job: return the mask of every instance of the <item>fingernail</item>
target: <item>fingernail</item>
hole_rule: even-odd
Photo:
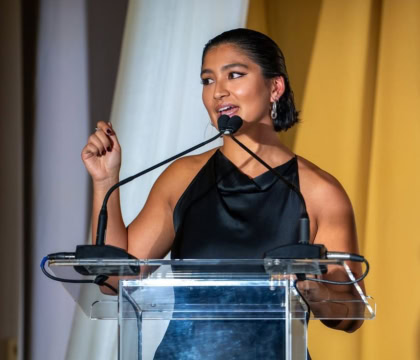
[[[109,152],[111,152],[111,147],[109,145],[107,148],[108,153]]]
[[[112,135],[112,133],[111,129],[108,128],[106,131],[106,132],[108,135]]]
[[[108,124],[111,128],[112,127],[112,123],[110,122],[108,122]]]

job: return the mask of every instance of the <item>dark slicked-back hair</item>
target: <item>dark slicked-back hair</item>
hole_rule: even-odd
[[[277,102],[277,118],[273,120],[274,129],[277,131],[285,131],[298,122],[298,113],[295,107],[293,92],[290,86],[283,53],[274,41],[267,36],[259,32],[252,30],[243,28],[239,28],[224,32],[208,41],[204,48],[202,56],[202,64],[203,64],[205,56],[210,49],[222,44],[231,44],[236,46],[246,54],[253,61],[261,67],[263,76],[267,79],[271,79],[279,76],[283,77],[285,84],[285,90],[283,94]]]

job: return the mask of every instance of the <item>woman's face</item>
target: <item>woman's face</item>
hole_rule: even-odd
[[[210,49],[206,55],[202,66],[201,77],[203,85],[202,98],[212,122],[216,127],[218,118],[224,114],[231,116],[238,115],[243,119],[244,123],[255,123],[264,122],[271,125],[270,110],[270,103],[276,98],[275,89],[275,82],[264,78],[260,66],[254,62],[237,46],[230,44],[222,44]]]

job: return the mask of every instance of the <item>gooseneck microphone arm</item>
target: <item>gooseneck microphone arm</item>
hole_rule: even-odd
[[[201,143],[186,150],[163,161],[133,175],[127,178],[122,180],[111,187],[106,194],[103,201],[102,207],[99,214],[96,238],[96,245],[101,246],[105,245],[105,239],[107,223],[108,214],[107,213],[107,203],[111,195],[116,189],[125,184],[155,169],[168,163],[193,151],[223,136],[224,131],[220,131],[217,135]]]
[[[230,134],[230,137],[243,149],[258,161],[264,166],[278,178],[287,186],[298,195],[302,206],[302,210],[301,215],[299,222],[299,243],[304,244],[308,244],[310,235],[309,217],[306,208],[306,204],[302,194],[298,188],[295,185],[288,181],[280,174],[257,155],[253,152],[236,138],[233,134]]]
[[[233,134],[230,134],[230,137],[243,149],[247,152],[265,167],[271,172],[277,176],[281,181],[299,196],[304,208],[303,212],[307,217],[306,205],[303,197],[301,193],[297,187],[293,184],[288,181],[280,174],[257,155],[253,152],[236,138]]]
[[[199,148],[211,142],[224,135],[225,131],[220,131],[217,135],[203,142],[184,151],[146,169],[118,182],[109,189],[106,194],[99,214],[96,238],[96,245],[77,245],[75,253],[62,253],[50,254],[44,258],[41,264],[42,269],[46,274],[44,267],[47,260],[66,259],[78,260],[91,259],[136,260],[136,257],[130,254],[125,250],[115,246],[105,245],[106,230],[108,214],[107,213],[107,204],[112,192],[121,186],[151,171]],[[118,264],[112,265],[99,262],[95,265],[81,263],[74,266],[75,271],[83,275],[99,275],[94,282],[98,284],[107,286],[106,281],[109,275],[126,275],[135,276],[140,273],[140,266],[135,264]],[[222,118],[221,125],[225,124],[227,120]],[[63,279],[55,278],[55,280],[64,281],[68,281]],[[72,282],[80,282],[78,281],[69,281]]]
[[[309,218],[306,208],[306,204],[302,194],[298,188],[295,185],[288,181],[280,174],[257,155],[248,148],[242,143],[232,134],[229,136],[243,149],[258,161],[277,177],[287,186],[298,195],[302,206],[302,210],[301,217],[299,221],[299,243],[304,244],[309,244],[310,231]]]
[[[234,116],[228,120],[227,126],[225,131],[229,134],[233,141],[235,142],[244,150],[259,162],[271,172],[279,179],[290,189],[298,195],[302,207],[300,220],[299,221],[299,244],[309,244],[310,234],[310,228],[309,217],[307,212],[306,205],[305,201],[301,192],[297,187],[282,176],[279,172],[274,169],[256,154],[236,138],[233,134],[239,129],[242,124],[242,119],[238,116]],[[219,129],[221,129],[219,124]]]

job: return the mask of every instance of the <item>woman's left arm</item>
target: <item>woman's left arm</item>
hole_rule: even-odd
[[[311,228],[312,242],[316,244],[323,244],[330,251],[353,253],[359,254],[354,214],[351,203],[346,193],[340,183],[330,175],[318,169],[318,171],[312,172],[312,176],[308,176],[303,184],[302,191],[306,201],[309,215],[312,224]],[[310,300],[323,299],[345,300],[360,299],[360,296],[353,285],[335,285],[306,281],[299,284],[299,288]],[[332,302],[325,306],[319,306],[318,310],[326,317],[350,317],[361,309],[356,306],[350,306],[351,302],[336,303]],[[357,330],[362,324],[363,320],[324,320],[323,323],[329,327],[349,332]],[[348,275],[342,266],[331,266],[326,274],[322,275],[322,279],[337,281],[349,281]],[[348,262],[348,265],[357,279],[362,273],[361,263]],[[363,282],[359,282],[360,287],[365,291]],[[313,307],[317,305],[315,301]]]

